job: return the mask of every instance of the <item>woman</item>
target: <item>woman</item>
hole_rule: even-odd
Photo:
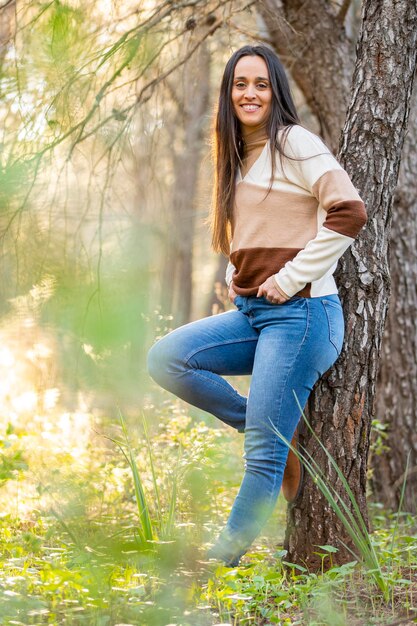
[[[206,555],[234,567],[260,532],[273,510],[282,484],[289,448],[274,432],[273,426],[290,442],[301,416],[297,401],[304,406],[317,379],[332,366],[341,352],[344,334],[343,313],[333,275],[338,259],[352,243],[366,221],[364,203],[344,170],[322,141],[300,124],[283,67],[273,51],[261,45],[244,47],[235,52],[227,63],[221,84],[215,131],[216,176],[212,225],[213,249],[230,256],[226,276],[230,298],[236,309],[187,324],[167,334],[152,347],[148,356],[148,369],[155,381],[191,404],[209,412],[245,435],[245,473],[226,525]],[[248,398],[238,393],[222,376],[252,374]]]

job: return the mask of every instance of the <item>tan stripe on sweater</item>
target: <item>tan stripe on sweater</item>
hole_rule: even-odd
[[[242,248],[273,248],[302,248],[317,234],[317,210],[318,202],[313,196],[273,190],[273,188],[266,197],[267,189],[243,181],[237,185],[235,200],[235,223],[233,235],[233,251]]]

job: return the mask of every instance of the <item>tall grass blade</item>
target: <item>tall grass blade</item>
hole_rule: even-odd
[[[132,473],[134,483],[135,493],[141,527],[138,529],[142,542],[153,541],[155,538],[153,527],[146,498],[136,462],[130,444],[124,419],[119,409],[119,416],[125,438],[125,442],[128,452],[127,457]]]
[[[178,450],[178,455],[176,465],[173,474],[172,490],[169,504],[168,515],[165,528],[164,530],[166,538],[170,538],[172,535],[175,519],[175,515],[177,499],[178,489],[178,468],[182,452],[180,447]]]
[[[153,456],[148,430],[146,419],[144,414],[142,411],[142,420],[147,447],[149,456],[151,472],[152,476],[152,481],[156,499],[157,514],[159,522],[159,527],[162,528],[162,510],[159,491],[154,465]]]

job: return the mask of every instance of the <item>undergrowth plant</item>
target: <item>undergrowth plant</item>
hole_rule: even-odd
[[[152,520],[150,506],[148,502],[132,447],[130,443],[125,421],[121,412],[118,412],[124,438],[123,442],[112,437],[106,437],[118,446],[127,461],[131,471],[139,520],[139,525],[137,529],[140,547],[149,547],[149,543],[154,543],[161,539],[169,539],[173,534],[178,487],[179,465],[181,457],[181,448],[179,448],[177,460],[174,470],[167,514],[164,514],[156,476],[154,461],[145,416],[142,414],[146,444],[149,457],[149,466],[151,471],[156,517],[156,523]]]

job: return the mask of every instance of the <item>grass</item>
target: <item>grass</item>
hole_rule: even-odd
[[[360,555],[347,564],[314,574],[301,567],[284,568],[285,553],[279,540],[285,529],[285,503],[281,497],[263,536],[259,538],[239,569],[208,565],[203,560],[205,544],[225,521],[243,472],[241,438],[228,429],[217,429],[189,416],[180,402],[166,401],[157,413],[152,406],[143,411],[140,431],[130,417],[119,415],[119,425],[103,420],[81,456],[71,457],[59,432],[58,421],[50,433],[51,447],[42,448],[39,436],[30,422],[22,429],[4,430],[3,461],[11,467],[0,492],[3,513],[0,517],[1,566],[0,571],[0,623],[9,626],[30,624],[108,626],[119,624],[162,626],[251,625],[360,626],[393,624],[409,615],[403,624],[415,623],[417,600],[417,538],[414,518],[404,513],[390,514],[377,505],[370,508],[374,530],[359,542],[375,559],[389,594],[374,584],[379,580],[369,571],[373,564]],[[333,546],[319,548],[323,560],[331,557]],[[351,520],[338,500],[341,513]],[[359,520],[354,532],[363,530]],[[315,472],[312,459],[306,458]]]

